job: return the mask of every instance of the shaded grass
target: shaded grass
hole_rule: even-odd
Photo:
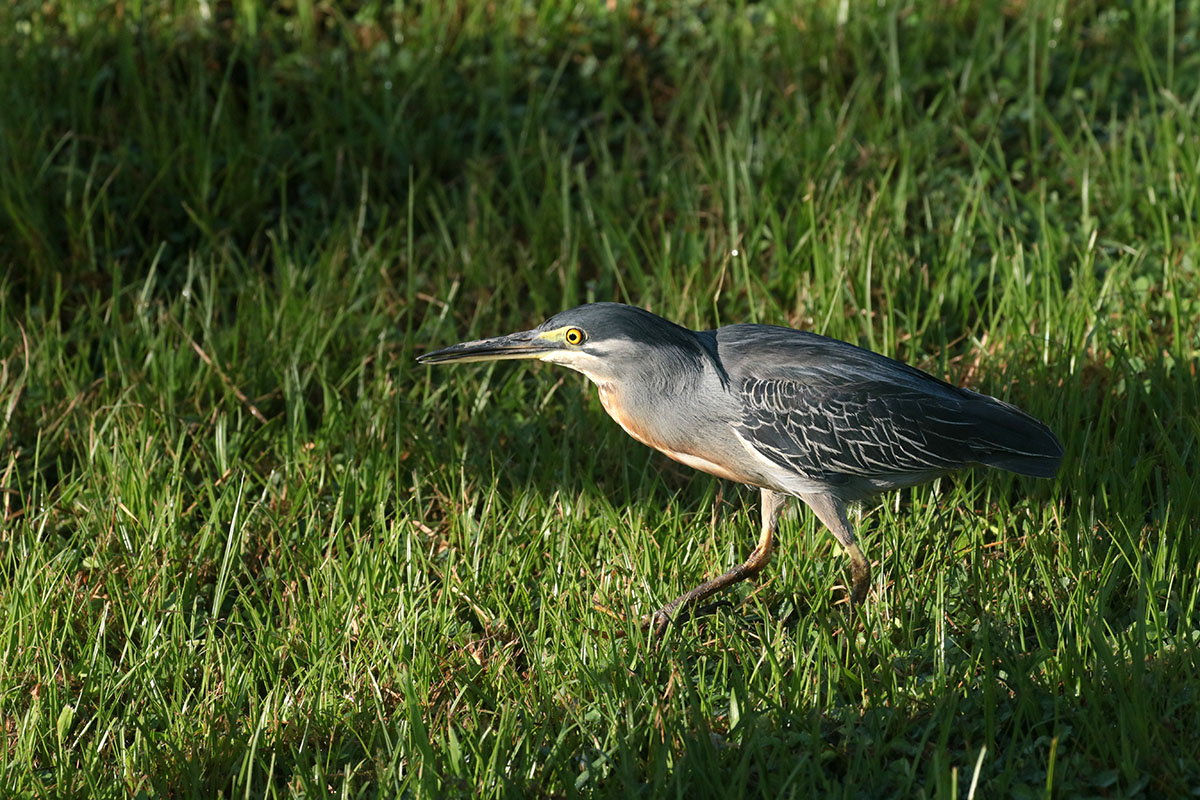
[[[967,796],[970,788],[994,796],[1186,794],[1200,777],[1190,732],[1197,714],[1196,450],[1198,70],[1194,8],[1053,4],[792,9],[779,4],[602,10],[551,5],[400,9],[218,4],[210,9],[67,3],[5,10],[0,155],[2,545],[0,699],[7,749],[0,777],[15,794],[50,796],[380,794]],[[839,601],[846,564],[806,512],[786,522],[780,552],[763,579],[653,648],[622,615],[651,608],[743,557],[756,526],[753,494],[665,462],[611,425],[582,377],[510,365],[432,372],[412,363],[427,346],[519,328],[590,298],[632,301],[696,327],[750,320],[791,324],[855,341],[1021,405],[1060,432],[1068,458],[1054,483],[979,474],[946,479],[865,506],[860,528],[879,575],[863,626],[848,629]]]

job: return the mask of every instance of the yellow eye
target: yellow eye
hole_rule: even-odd
[[[575,346],[582,344],[586,340],[586,335],[581,329],[575,328],[569,328],[565,334],[565,341],[569,344]]]

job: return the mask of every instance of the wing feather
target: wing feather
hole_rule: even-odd
[[[883,478],[901,473],[925,473],[952,469],[973,461],[957,421],[946,422],[929,413],[930,397],[886,383],[863,382],[835,387],[810,385],[799,381],[774,378],[747,379],[742,385],[743,417],[737,431],[770,461],[810,479],[838,482],[846,477]]]
[[[738,433],[768,460],[806,478],[835,485],[877,488],[916,482],[931,475],[979,463],[1033,475],[1052,476],[1062,459],[1062,446],[1046,426],[1019,409],[1000,400],[951,385],[910,366],[853,345],[806,332],[770,326],[735,325],[711,333],[742,409]]]

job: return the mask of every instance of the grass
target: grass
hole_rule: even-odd
[[[750,4],[542,4],[116,3],[63,0],[0,9],[0,504],[0,713],[5,739],[0,785],[18,797],[547,796],[1163,797],[1195,794],[1200,766],[1192,734],[1200,714],[1197,357],[1200,352],[1200,9],[1196,3]],[[840,601],[848,563],[806,511],[789,517],[769,572],[655,647],[624,615],[648,610],[747,554],[758,525],[754,493],[674,465],[623,435],[582,377],[547,367],[503,365],[427,370],[412,360],[431,346],[525,327],[589,299],[624,299],[696,327],[750,320],[795,325],[860,343],[1025,407],[1061,434],[1067,459],[1054,482],[983,473],[955,476],[863,506],[859,526],[878,578],[863,621],[849,627]]]

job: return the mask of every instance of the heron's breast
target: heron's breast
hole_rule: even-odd
[[[634,439],[661,452],[676,461],[724,479],[760,486],[760,481],[755,477],[736,469],[733,464],[725,465],[711,460],[697,450],[693,443],[675,440],[678,438],[657,430],[654,421],[636,412],[621,401],[620,395],[609,383],[598,384],[600,400],[607,413]]]
[[[607,413],[633,438],[646,445],[664,451],[664,444],[659,436],[654,435],[651,431],[649,421],[641,418],[638,414],[634,413],[620,400],[620,396],[610,383],[599,383],[598,387],[600,400]]]

